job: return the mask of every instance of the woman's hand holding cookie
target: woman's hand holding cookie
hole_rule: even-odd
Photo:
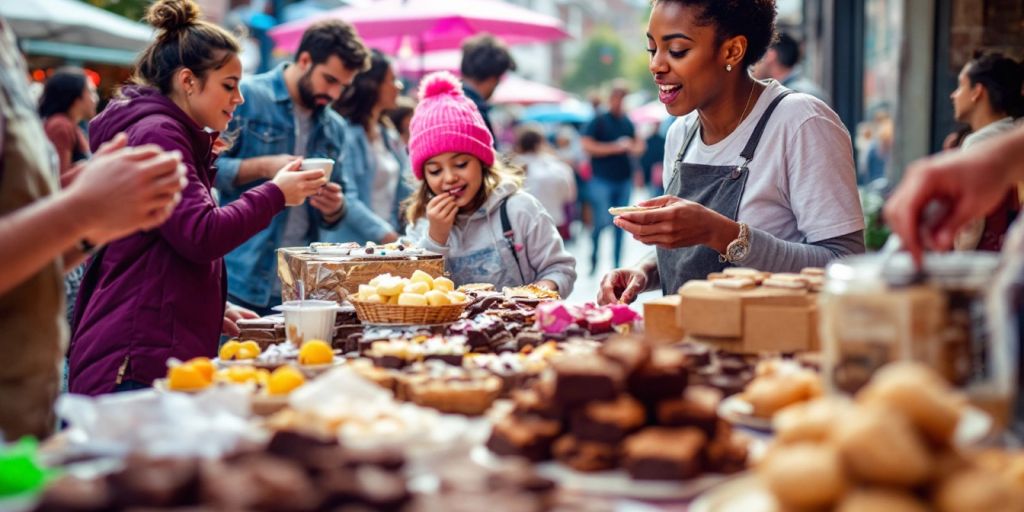
[[[672,249],[702,245],[706,245],[721,253],[725,251],[725,247],[738,236],[738,226],[730,219],[695,202],[672,196],[662,196],[638,203],[640,207],[656,207],[645,211],[623,213],[614,220],[615,225],[631,233],[635,239],[642,243],[668,249]]]

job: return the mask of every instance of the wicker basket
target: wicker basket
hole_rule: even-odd
[[[448,323],[457,321],[469,303],[454,304],[439,306],[416,306],[373,303],[356,300],[350,300],[356,310],[357,316],[363,323],[384,324],[419,325],[426,325]]]

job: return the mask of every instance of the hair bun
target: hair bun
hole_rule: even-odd
[[[459,80],[449,72],[445,71],[441,71],[430,74],[424,78],[420,88],[419,98],[421,101],[427,98],[448,94],[459,96],[463,95],[462,89]]]
[[[155,28],[168,32],[175,32],[195,24],[200,18],[200,9],[193,0],[158,0],[147,10],[146,21]]]

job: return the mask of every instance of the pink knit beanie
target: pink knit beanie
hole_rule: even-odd
[[[423,79],[419,91],[419,102],[410,123],[410,136],[409,149],[413,173],[417,179],[423,179],[423,166],[427,160],[441,154],[451,152],[470,154],[478,158],[488,167],[494,164],[493,138],[475,104],[464,95],[460,82],[451,73],[442,71],[430,74]]]

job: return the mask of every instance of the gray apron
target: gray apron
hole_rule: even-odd
[[[786,90],[774,99],[762,115],[740,156],[745,160],[740,166],[719,166],[684,163],[684,156],[699,131],[699,123],[695,124],[678,154],[673,166],[673,171],[666,188],[666,194],[673,195],[698,203],[736,221],[749,170],[749,165],[769,119],[779,102],[793,91]],[[720,260],[718,252],[704,245],[672,249],[657,248],[657,261],[663,294],[675,294],[680,286],[689,280],[706,278],[708,274],[721,271],[729,264]]]

